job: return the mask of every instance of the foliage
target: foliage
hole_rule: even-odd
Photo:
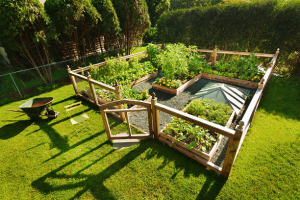
[[[45,69],[37,69],[38,66],[50,63],[50,60],[48,48],[48,44],[50,39],[56,38],[55,31],[51,25],[51,21],[45,12],[43,7],[38,0],[19,1],[1,0],[0,3],[0,39],[9,57],[10,61],[21,68],[30,68],[35,67],[44,84],[52,83],[51,71]]]
[[[173,117],[172,122],[166,127],[165,134],[171,135],[175,137],[177,141],[183,141],[188,144],[187,148],[188,150],[194,147],[199,149],[205,152],[209,152],[215,142],[218,135],[202,127],[195,125],[180,118]],[[231,106],[228,106],[222,102],[216,102],[215,100],[205,99],[197,99],[191,101],[186,108],[184,112],[186,112],[193,115],[204,119],[224,126],[227,122],[232,112]]]
[[[105,36],[105,40],[107,45],[112,42],[119,36],[121,30],[119,20],[116,13],[111,0],[92,0],[92,4],[100,15],[103,20],[95,26],[94,27],[98,33],[99,36],[100,34]],[[108,46],[107,49],[108,51]]]
[[[90,40],[86,40],[90,34],[92,27],[99,23],[102,19],[100,15],[97,11],[95,7],[91,4],[91,0],[78,0],[74,1],[70,0],[46,0],[45,4],[44,4],[46,12],[50,16],[54,26],[55,26],[57,31],[60,35],[59,39],[62,44],[66,47],[71,44],[75,48],[69,48],[67,51],[70,58],[73,58],[84,55],[86,48],[86,44]]]
[[[145,0],[112,0],[115,9],[120,22],[120,26],[122,30],[121,32],[122,34],[122,38],[124,37],[123,43],[126,48],[126,54],[129,55],[130,53],[131,47],[134,43],[137,40],[141,39],[145,31],[149,28],[151,23],[150,20],[148,12],[148,8]]]
[[[157,55],[161,53],[163,50],[160,48],[161,47],[155,44],[150,43],[149,45],[148,43],[147,49],[148,53],[147,54],[149,59],[152,61],[152,59],[155,59]]]
[[[176,10],[162,14],[157,24],[159,37],[164,42],[181,42],[187,45],[196,44],[201,48],[208,49],[212,49],[217,45],[219,49],[233,50],[238,51],[275,53],[277,48],[281,49],[280,55],[278,60],[281,65],[287,64],[291,66],[294,64],[287,61],[288,56],[299,51],[300,42],[299,37],[300,7],[299,1],[285,1],[285,2],[273,0],[259,0],[250,2],[244,1],[222,4],[218,4],[213,6]],[[299,61],[299,53],[297,59],[297,64]]]
[[[227,60],[223,59],[219,61],[214,65],[212,67],[208,65],[204,67],[199,69],[199,73],[206,73],[223,76],[231,78],[235,78],[248,81],[259,82],[264,75],[265,74],[262,70],[258,68],[258,61],[254,54],[251,54],[248,58],[240,57],[239,59],[235,59]]]
[[[205,99],[193,99],[186,108],[186,112],[190,114],[194,115],[207,120],[223,126],[225,126],[232,112],[232,111],[231,107],[226,104],[222,102],[216,102],[215,100]]]
[[[174,135],[174,138],[178,141],[176,142],[183,141],[188,144],[187,149],[189,150],[194,147],[199,149],[204,152],[208,152],[212,148],[214,143],[216,142],[216,138],[211,135],[208,130],[203,128],[204,127],[197,126],[190,122],[188,122],[180,118],[174,117],[172,123],[168,124],[167,128],[164,133],[168,135]]]
[[[170,8],[170,0],[146,0],[148,8],[149,16],[150,16],[151,26],[154,27],[156,26],[157,21],[162,13]]]
[[[101,67],[93,67],[90,72],[92,78],[99,81],[112,86],[115,85],[115,81],[118,81],[119,84],[124,85],[130,84],[144,76],[145,76],[153,73],[158,70],[152,65],[150,61],[148,61],[141,63],[139,62],[138,58],[133,58],[129,63],[124,59],[116,59],[112,57],[112,58],[106,60],[106,65],[105,65]]]
[[[192,8],[198,6],[196,7],[209,6],[219,3],[223,2],[221,1],[223,0],[170,0],[171,2],[171,8],[172,10],[181,9]]]
[[[188,73],[188,57],[191,53],[190,48],[188,48],[183,44],[171,44],[173,45],[168,45],[163,53],[156,55],[156,57],[154,61],[156,65],[161,67],[162,69],[162,75],[168,79],[174,79],[176,75],[180,76]]]
[[[5,111],[8,109],[14,109],[23,104],[21,100],[0,107],[0,113],[6,116],[0,121],[1,175],[0,195],[1,199],[38,199],[42,200],[51,199],[142,199],[146,197],[157,199],[182,199],[184,193],[184,199],[298,199],[299,191],[300,114],[299,110],[300,98],[299,81],[272,76],[257,110],[235,162],[232,172],[228,180],[183,154],[154,139],[141,140],[140,144],[119,150],[114,149],[107,137],[98,107],[83,101],[83,107],[89,117],[89,122],[91,130],[79,124],[77,125],[80,132],[77,136],[67,114],[64,110],[64,106],[74,103],[79,100],[74,94],[74,90],[72,85],[65,86],[52,91],[32,98],[45,97],[50,96],[54,97],[53,107],[55,111],[61,111],[56,120],[49,120],[45,119],[32,123],[27,116],[21,113]],[[126,124],[107,114],[112,133],[121,133],[129,131]]]
[[[176,89],[180,87],[182,85],[182,81],[180,80],[176,80],[166,79],[163,77],[161,78],[156,78],[155,83],[159,84],[161,87],[161,85],[172,88]],[[187,80],[186,78],[185,81]]]

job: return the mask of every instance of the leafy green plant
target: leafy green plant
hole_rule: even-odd
[[[173,136],[177,142],[182,141],[188,144],[187,149],[196,148],[200,149],[201,151],[208,152],[212,148],[214,143],[219,135],[202,127],[195,125],[180,118],[174,117],[171,123],[166,126],[164,133]],[[186,108],[184,112],[188,113],[207,120],[224,126],[227,122],[232,112],[231,106],[228,106],[222,102],[216,102],[215,100],[205,99],[195,99],[190,102]]]

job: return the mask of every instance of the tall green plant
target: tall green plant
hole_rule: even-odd
[[[13,63],[23,68],[30,68],[34,67],[37,71],[39,76],[45,84],[52,83],[51,68],[36,68],[39,66],[51,63],[48,48],[48,40],[56,37],[54,29],[51,25],[49,17],[46,14],[43,7],[38,0],[17,1],[5,0],[0,0],[0,39],[7,52],[10,59]]]
[[[117,13],[120,23],[122,36],[120,42],[121,40],[122,46],[126,46],[126,54],[129,55],[131,50],[131,46],[137,41],[141,39],[145,31],[149,28],[151,23],[150,20],[148,12],[148,7],[145,0],[113,0],[114,7]]]
[[[170,0],[146,0],[148,8],[151,24],[152,27],[155,27],[157,22],[157,21],[162,13],[167,10],[169,10],[171,3],[170,5]]]
[[[46,0],[45,5],[45,9],[47,13],[51,18],[56,28],[58,33],[60,34],[59,38],[61,43],[65,46],[69,56],[72,58],[84,55],[86,50],[88,39],[90,36],[90,29],[101,21],[101,17],[94,6],[92,5],[90,0]]]
[[[111,0],[92,0],[92,5],[95,7],[102,18],[102,22],[98,23],[94,28],[94,29],[98,35],[104,35],[105,39],[106,47],[107,51],[109,48],[109,44],[113,43],[115,39],[119,36],[121,30],[119,20],[116,13]]]
[[[220,4],[208,7],[200,7],[189,9],[184,9],[176,10],[162,14],[157,24],[159,38],[164,42],[181,42],[187,44],[197,44],[200,48],[213,49],[216,45],[221,49],[242,51],[259,52],[275,53],[277,48],[281,48],[279,63],[300,66],[300,58],[299,54],[300,50],[300,33],[299,29],[300,17],[300,5],[299,0],[289,1],[263,0],[257,0],[255,1],[238,1],[230,3]],[[288,60],[289,55],[297,55],[297,51],[299,55],[294,59],[299,60],[295,63]]]

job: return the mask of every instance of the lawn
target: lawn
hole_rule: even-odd
[[[234,166],[229,181],[166,145],[153,139],[143,140],[139,144],[126,149],[115,150],[107,139],[100,114],[96,107],[86,102],[84,108],[89,117],[90,129],[83,123],[77,126],[79,132],[78,137],[69,120],[69,116],[64,111],[64,106],[80,100],[74,95],[73,86],[65,86],[39,96],[44,97],[50,96],[54,97],[53,109],[62,113],[52,121],[45,119],[33,123],[25,114],[5,111],[8,109],[16,109],[24,102],[20,101],[1,106],[0,111],[2,117],[0,123],[1,172],[0,199],[156,199],[274,199],[278,198],[293,199],[300,199],[300,155],[300,82],[295,80],[272,77],[258,109]],[[125,130],[126,126],[110,116],[109,121],[114,132],[121,132]]]

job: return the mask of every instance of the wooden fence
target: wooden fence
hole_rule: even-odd
[[[257,89],[243,117],[234,130],[197,117],[161,104],[157,102],[157,98],[153,94],[151,102],[151,109],[152,117],[151,124],[149,121],[149,130],[153,131],[154,138],[155,138],[169,145],[172,144],[172,147],[176,149],[195,160],[220,174],[228,178],[237,155],[246,135],[261,98],[275,65],[279,53],[279,49],[273,54],[253,53],[259,57],[270,57],[272,59],[264,76],[258,84]],[[178,145],[174,144],[160,135],[159,124],[159,111],[164,112],[176,117],[181,118],[194,124],[205,128],[225,136],[229,138],[229,144],[226,153],[222,168],[209,161]],[[76,94],[81,97],[97,105],[104,114],[104,109],[106,109],[112,105],[118,105],[119,109],[114,111],[118,111],[125,121],[124,114],[128,112],[128,109],[123,109],[122,104],[130,100],[121,100],[120,91],[118,86],[115,88],[91,79],[89,75],[86,77],[76,73],[88,70],[92,67],[90,66],[72,71],[68,67],[69,74]],[[113,102],[99,106],[94,88],[94,84],[98,86],[111,91],[119,95],[117,102]],[[93,101],[81,95],[79,92],[74,77],[84,80],[88,82],[93,96]],[[199,49],[198,52],[212,53],[212,64],[217,62],[216,61],[217,54],[226,54],[249,55],[252,53],[246,52],[241,52],[223,51],[215,49],[213,50],[209,50]],[[142,52],[133,55],[122,57],[123,58],[129,58],[146,53]],[[95,65],[98,66],[105,65],[105,62]]]

